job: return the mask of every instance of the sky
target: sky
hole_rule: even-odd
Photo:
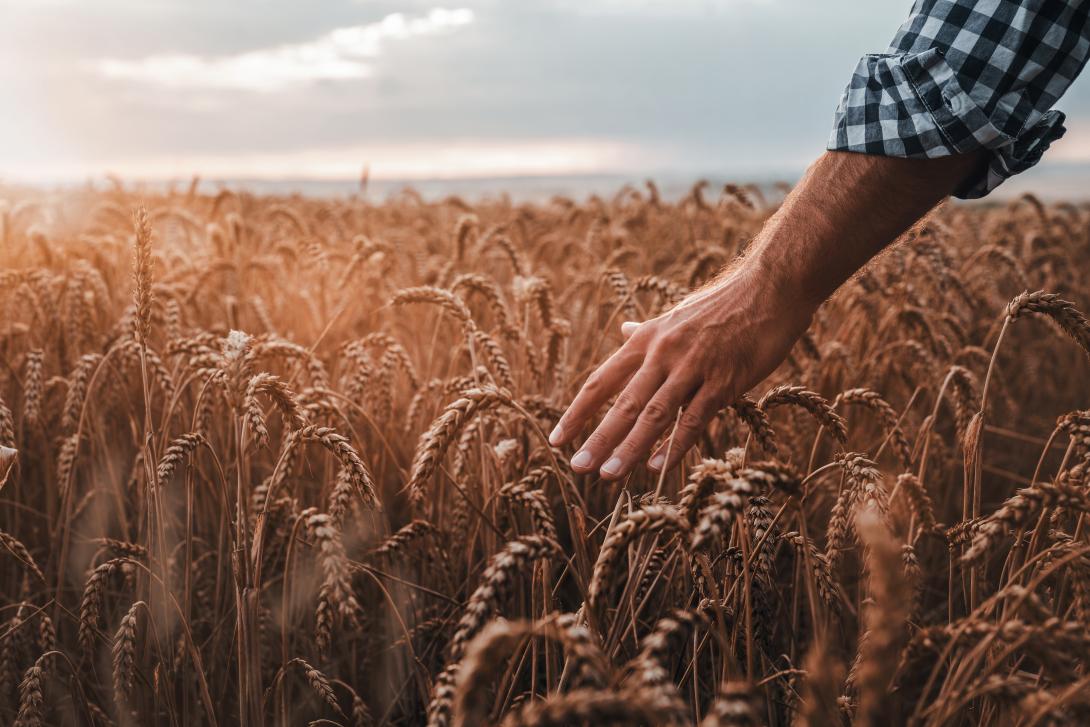
[[[585,174],[711,174],[739,178],[796,174],[824,148],[838,98],[861,54],[883,51],[910,8],[906,0],[451,0],[444,6],[433,0],[0,0],[0,180],[38,182],[77,181],[112,173],[128,178],[156,179],[189,177],[355,179],[366,163],[377,180]],[[1043,172],[1074,162],[1090,162],[1090,81],[1083,77],[1057,106],[1069,114],[1069,134],[1048,153]]]

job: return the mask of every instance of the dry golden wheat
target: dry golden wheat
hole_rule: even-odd
[[[1074,272],[1090,264],[1090,206],[1020,200],[939,207],[823,305],[785,364],[716,415],[677,469],[659,476],[636,467],[620,484],[570,470],[573,449],[549,446],[547,434],[591,372],[623,343],[618,323],[662,315],[736,259],[777,208],[782,190],[699,183],[678,198],[650,184],[584,200],[428,199],[408,189],[383,201],[262,196],[228,189],[206,197],[194,183],[174,190],[130,189],[119,181],[110,188],[46,193],[0,186],[0,705],[1,724],[481,725],[838,725],[1087,724],[1090,608],[1088,351],[1090,286]],[[1046,318],[1083,350],[1020,322],[1030,314]]]

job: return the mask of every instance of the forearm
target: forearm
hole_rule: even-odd
[[[671,442],[662,445],[648,465],[655,470],[674,467],[718,410],[760,382],[782,362],[800,335],[806,330],[817,307],[857,270],[951,192],[982,160],[976,155],[917,160],[832,152],[818,159],[740,259],[713,282],[662,315],[638,325],[632,322],[621,327],[628,341],[590,377],[549,438],[555,447],[574,439],[590,416],[616,393],[615,404],[570,463],[577,473],[599,469],[605,478],[624,477],[668,428],[673,430]]]
[[[1085,43],[1076,51],[1090,24],[1090,11],[1076,3],[1059,3],[1048,28],[1056,43],[1039,43],[1041,9],[1022,11],[1018,2],[983,5],[969,1],[916,3],[888,53],[864,56],[845,91],[835,117],[829,152],[818,159],[740,258],[707,285],[651,321],[623,323],[624,345],[592,373],[553,431],[549,441],[556,447],[572,441],[594,414],[615,395],[616,401],[570,462],[575,473],[588,473],[599,468],[603,478],[624,478],[668,430],[670,435],[647,464],[655,471],[674,468],[720,409],[761,382],[782,363],[818,308],[839,286],[949,194],[972,199],[986,194],[1004,179],[1034,165],[1051,142],[1063,135],[1062,115],[1050,107],[1080,71],[1090,52]],[[984,33],[1003,42],[977,43],[970,52],[950,44],[963,38],[962,30]],[[1010,61],[1000,70],[989,60],[999,51]],[[1018,104],[1007,103],[1017,93],[1025,95]]]
[[[806,174],[755,239],[742,265],[760,271],[760,277],[792,297],[799,305],[815,309],[847,279],[953,191],[984,160],[981,154],[956,155],[932,159],[910,159],[828,151],[807,170]]]

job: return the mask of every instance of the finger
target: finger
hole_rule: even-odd
[[[627,321],[622,323],[621,328],[622,336],[626,339],[630,338],[640,325],[639,322]]]
[[[699,381],[670,379],[664,384],[644,408],[637,421],[623,441],[614,449],[612,455],[601,468],[601,475],[609,480],[625,476],[648,452],[662,434],[674,424],[679,407],[685,404],[699,385]]]
[[[582,428],[586,420],[591,416],[622,387],[630,375],[639,368],[643,360],[642,352],[626,351],[623,346],[590,375],[549,436],[549,443],[554,446],[562,446],[571,440]]]
[[[671,437],[659,447],[648,463],[650,469],[657,472],[671,469],[679,463],[687,452],[697,441],[709,422],[721,407],[725,397],[719,395],[718,390],[706,385],[700,389],[681,413]]]
[[[665,379],[665,373],[659,369],[644,366],[635,374],[616,400],[594,432],[587,438],[582,447],[571,460],[572,469],[580,473],[590,471],[599,467],[610,454],[615,446],[626,436]]]

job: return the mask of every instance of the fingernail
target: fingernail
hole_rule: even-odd
[[[561,440],[563,435],[563,430],[562,426],[558,423],[552,431],[549,436],[549,441],[550,445],[556,446]]]
[[[589,466],[592,460],[592,456],[587,450],[581,450],[575,454],[571,460],[571,465],[576,468],[583,468]]]
[[[614,456],[609,459],[601,468],[601,473],[609,475],[614,475],[620,472],[623,466],[622,460],[618,457]]]
[[[649,462],[649,468],[656,470],[661,470],[664,464],[665,460],[665,456],[662,454],[657,454],[653,456]]]

